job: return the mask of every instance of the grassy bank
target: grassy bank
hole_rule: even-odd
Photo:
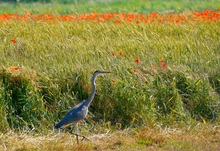
[[[98,132],[94,132],[94,130],[92,134],[87,134],[91,141],[80,141],[80,145],[77,145],[74,136],[68,133],[60,133],[49,131],[48,134],[40,135],[33,134],[29,132],[16,133],[10,132],[0,136],[1,142],[0,150],[37,150],[41,151],[58,150],[73,150],[77,151],[100,150],[129,150],[134,151],[138,150],[142,151],[151,150],[180,150],[185,151],[189,150],[212,151],[218,151],[220,148],[219,142],[220,144],[220,130],[218,126],[213,127],[212,125],[197,124],[184,127],[169,128],[171,127],[164,128],[155,125],[154,128],[149,128],[143,127],[139,129],[127,129],[123,131],[113,130],[105,129],[102,133]]]
[[[191,12],[188,17],[193,21],[180,23],[172,22],[165,22],[155,19],[155,14],[151,15],[155,22],[130,22],[130,17],[119,23],[114,19],[101,22],[91,20],[73,21],[59,21],[55,20],[43,21],[30,21],[13,20],[0,23],[2,27],[0,60],[1,64],[1,118],[3,122],[1,130],[28,128],[38,130],[51,128],[72,106],[86,98],[90,91],[90,79],[93,72],[97,69],[111,70],[113,74],[97,79],[98,90],[91,107],[88,122],[93,123],[103,121],[121,125],[121,127],[138,126],[150,123],[161,122],[166,125],[177,122],[185,122],[191,119],[206,122],[219,121],[219,92],[220,88],[219,77],[219,30],[219,21],[201,20],[198,14],[198,21]]]
[[[42,11],[47,13],[54,12],[50,14],[35,14],[39,11],[30,10],[23,15],[0,15],[0,119],[1,123],[0,132],[0,150],[86,150],[123,150],[128,149],[137,150],[219,150],[220,136],[219,130],[220,114],[220,73],[219,69],[220,63],[220,34],[218,30],[220,26],[218,9],[213,10],[200,12],[186,11],[180,14],[153,13],[149,14],[123,13],[100,13],[65,15],[58,14],[53,11]],[[87,97],[90,92],[91,86],[90,80],[93,72],[98,69],[113,71],[110,75],[98,77],[97,82],[97,91],[88,116],[80,128],[81,133],[91,138],[91,142],[83,142],[77,146],[73,135],[67,132],[75,131],[75,127],[61,131],[54,130],[54,126],[68,111],[72,107]]]

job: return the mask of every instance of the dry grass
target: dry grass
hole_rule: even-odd
[[[72,150],[76,151],[99,150],[136,150],[206,150],[215,151],[220,150],[220,127],[218,126],[202,125],[198,124],[193,128],[164,128],[158,127],[154,128],[129,129],[122,131],[116,131],[103,134],[95,134],[89,137],[92,141],[81,141],[79,145],[77,145],[74,135],[67,133],[58,133],[52,130],[51,133],[46,135],[40,135],[24,133],[19,134],[17,133],[10,132],[6,134],[2,134],[0,137],[0,150],[20,151],[31,150],[40,150],[45,151],[54,150],[52,151]]]

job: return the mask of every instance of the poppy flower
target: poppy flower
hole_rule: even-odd
[[[102,18],[98,18],[98,22],[101,22],[105,20]]]
[[[166,64],[162,63],[161,66],[162,68],[166,69]]]
[[[121,51],[119,52],[120,56],[123,56],[123,52]]]
[[[10,70],[11,72],[19,70],[19,67],[15,66],[16,67],[10,67]]]
[[[137,72],[136,68],[135,70],[134,68],[133,72]]]
[[[164,59],[161,59],[160,61],[161,63],[165,62]]]
[[[16,39],[11,39],[11,42],[16,43]]]
[[[115,56],[115,54],[113,53],[110,55]]]
[[[137,64],[141,61],[137,58],[135,61]]]
[[[121,21],[119,19],[114,22],[119,23],[121,22]]]

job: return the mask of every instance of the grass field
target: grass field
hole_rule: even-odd
[[[64,0],[59,2],[58,4],[56,0],[52,0],[52,3],[44,3],[43,5],[39,3],[17,3],[11,4],[5,3],[1,3],[0,8],[0,14],[6,13],[10,13],[15,14],[13,13],[23,14],[26,10],[35,13],[47,13],[51,14],[56,13],[61,14],[80,13],[103,12],[101,13],[108,12],[124,12],[128,13],[132,12],[139,13],[145,13],[143,14],[154,12],[154,11],[159,12],[172,12],[179,13],[187,10],[191,10],[191,11],[195,10],[202,11],[208,9],[216,9],[220,8],[219,0],[193,0],[195,1],[187,0],[163,0],[165,1],[157,0],[138,0],[140,1],[132,0],[103,0],[76,0],[68,2],[68,0]]]
[[[194,1],[168,2],[165,8],[161,9],[163,5],[156,1],[145,2],[156,6],[146,9],[144,0],[137,4],[138,10],[130,6],[134,1],[123,7],[114,1],[108,3],[98,2],[86,4],[82,2],[72,6],[83,6],[76,9],[64,4],[60,5],[62,10],[55,7],[48,10],[45,6],[58,6],[57,2],[43,5],[39,3],[29,4],[4,4],[0,7],[10,7],[0,15],[0,117],[1,124],[0,131],[0,150],[127,150],[220,150],[220,69],[220,30],[220,10],[216,1]],[[54,129],[54,125],[66,114],[69,109],[87,97],[91,88],[90,79],[95,69],[110,70],[112,74],[97,78],[97,92],[90,108],[89,115],[80,127],[81,133],[89,137],[91,141],[83,141],[80,145],[76,145],[74,136],[70,132],[75,130],[75,126],[60,132]],[[103,3],[103,8],[99,4]]]
[[[134,151],[138,150],[142,151],[151,150],[181,150],[186,151],[190,150],[209,151],[218,151],[220,148],[219,144],[220,138],[219,140],[220,131],[218,127],[213,127],[209,125],[203,125],[199,124],[197,125],[192,125],[188,127],[170,128],[163,128],[155,126],[152,130],[151,128],[127,129],[122,131],[109,131],[106,129],[105,133],[95,133],[90,134],[90,141],[84,141],[77,145],[74,136],[68,133],[59,133],[51,131],[47,134],[43,135],[39,135],[27,133],[26,132],[18,133],[9,132],[1,136],[1,140],[2,146],[0,146],[1,150],[56,150],[66,150],[68,151],[73,150],[77,151],[100,150],[125,150]],[[190,127],[193,126],[193,128]]]

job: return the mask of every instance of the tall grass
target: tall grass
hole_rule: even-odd
[[[122,127],[137,126],[159,122],[166,124],[170,124],[174,122],[186,122],[190,119],[206,122],[209,121],[219,121],[220,103],[219,93],[220,89],[219,52],[219,33],[218,29],[220,25],[219,22],[213,22],[207,23],[201,22],[197,22],[193,25],[189,23],[179,24],[170,23],[166,24],[157,23],[145,24],[125,23],[119,24],[109,21],[110,22],[97,23],[89,21],[81,22],[67,22],[63,21],[57,22],[25,21],[16,21],[0,22],[1,29],[0,60],[1,64],[0,81],[0,97],[1,103],[0,116],[4,124],[0,131],[5,131],[11,128],[20,129],[27,128],[41,130],[52,129],[55,123],[73,106],[87,97],[90,91],[91,85],[90,79],[93,73],[97,69],[110,70],[113,74],[97,78],[97,92],[94,100],[90,108],[90,112],[87,121],[92,124],[98,122],[110,122]],[[11,66],[18,66],[20,70],[10,70]],[[160,59],[163,59],[166,67],[161,67]],[[136,58],[140,59],[139,63],[134,62]],[[16,38],[16,44],[10,40]],[[123,55],[119,53],[123,51]]]

